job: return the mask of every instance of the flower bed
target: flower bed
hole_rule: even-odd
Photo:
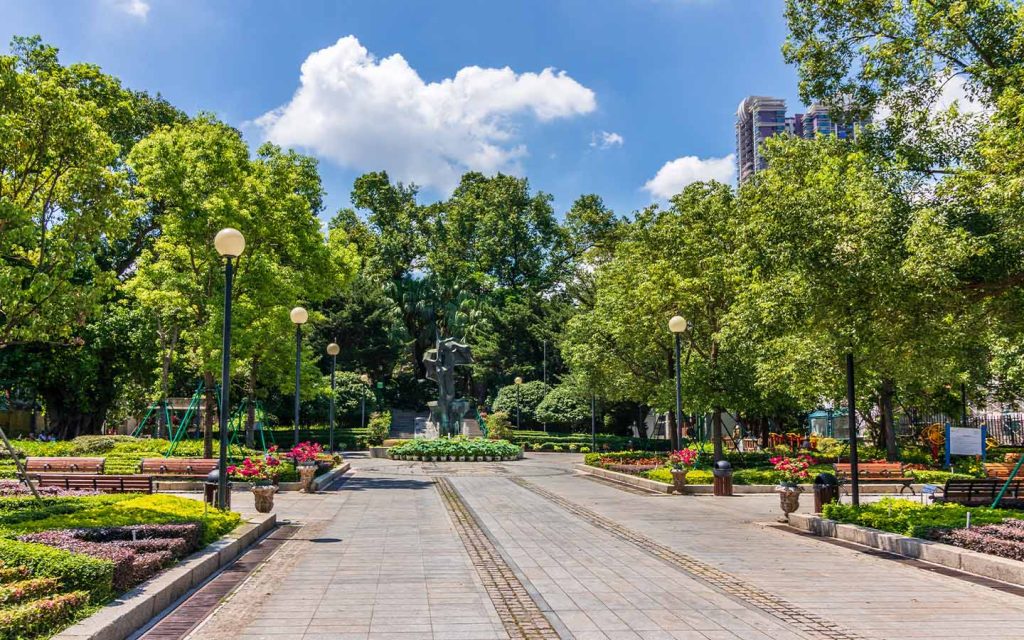
[[[234,528],[240,521],[238,514],[210,510],[200,501],[166,495],[48,495],[39,500],[18,494],[0,497],[0,638],[46,638],[111,599]]]
[[[455,438],[421,439],[407,442],[387,449],[390,458],[425,460],[481,461],[494,460],[515,460],[522,456],[522,448],[503,440],[490,440],[481,438],[469,439],[462,437]]]

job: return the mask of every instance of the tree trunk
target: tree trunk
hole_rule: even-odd
[[[674,451],[680,449],[679,444],[677,422],[674,410],[670,410],[667,414],[666,427],[670,441],[670,448]]]
[[[254,448],[254,431],[256,412],[255,405],[256,367],[255,360],[251,368],[249,379],[247,386],[247,413],[245,433],[245,438],[246,446],[250,448]]]
[[[884,436],[887,461],[892,462],[898,461],[899,455],[896,438],[896,431],[894,422],[893,401],[895,390],[895,384],[893,380],[884,378],[879,389],[879,400],[882,416],[882,429]]]
[[[203,449],[205,458],[213,458],[213,443],[212,439],[214,414],[216,410],[216,400],[214,390],[214,375],[212,371],[204,371],[203,375],[205,387],[204,435],[204,447]]]
[[[158,325],[158,333],[161,343],[162,359],[161,382],[162,399],[166,407],[167,400],[169,395],[169,373],[179,334],[178,326],[174,325],[170,330],[169,338],[160,321]],[[170,434],[166,420],[166,410],[158,412],[157,423],[157,437],[162,437],[166,433],[170,438]]]
[[[716,462],[724,458],[722,436],[722,415],[723,409],[719,407],[715,407],[713,414],[712,430],[713,450],[713,460]]]
[[[759,417],[760,423],[760,431],[761,445],[762,449],[767,450],[770,444],[770,420],[764,416]]]

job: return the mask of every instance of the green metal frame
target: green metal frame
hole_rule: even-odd
[[[164,455],[165,458],[172,456],[175,449],[182,439],[187,435],[187,431],[202,402],[205,389],[204,383],[201,381],[193,394],[185,414],[171,438],[170,444],[167,451]],[[169,418],[167,423],[170,424]]]

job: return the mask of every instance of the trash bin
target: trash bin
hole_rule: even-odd
[[[824,505],[838,501],[839,495],[839,484],[836,476],[830,473],[820,473],[815,479],[813,487],[814,495],[814,513],[821,513]]]
[[[713,481],[713,496],[733,496],[732,480],[733,470],[730,463],[725,460],[721,460],[715,463],[713,471],[714,478]]]
[[[208,473],[204,485],[204,499],[207,504],[217,507],[217,493],[219,482],[219,470],[215,469]],[[227,511],[231,509],[231,493],[229,484],[227,488],[226,497],[226,506]]]

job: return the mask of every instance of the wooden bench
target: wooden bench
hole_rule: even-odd
[[[943,496],[935,498],[935,502],[944,502],[960,504],[966,506],[990,506],[997,496],[1005,481],[995,478],[965,480],[961,479],[951,479],[946,481],[943,491]],[[1024,506],[1024,480],[1016,480],[1011,481],[1000,503],[1000,507],[1019,507]]]
[[[886,462],[865,462],[858,464],[858,477],[859,483],[886,483],[901,484],[900,495],[909,488],[914,496],[916,493],[911,485],[915,479],[904,475],[904,468],[902,463],[896,462],[892,463]],[[851,478],[851,463],[836,463],[833,465],[837,478],[843,483],[848,483]]]
[[[145,475],[98,475],[76,474],[36,474],[29,477],[35,481],[37,487],[48,487],[55,486],[70,490],[93,490],[108,493],[137,492],[149,494],[153,493],[153,477]]]
[[[1008,478],[1016,465],[1009,463],[985,463],[984,466],[987,478],[1000,478],[1004,480]],[[1023,474],[1018,474],[1019,476]]]
[[[27,457],[26,462],[26,471],[30,473],[60,473],[64,474],[73,473],[102,474],[104,469],[105,459],[88,457],[77,458],[73,457]]]
[[[218,468],[219,459],[191,458],[147,458],[142,460],[140,468],[141,473],[156,476],[163,476],[186,477],[196,479],[205,479],[210,472]]]

